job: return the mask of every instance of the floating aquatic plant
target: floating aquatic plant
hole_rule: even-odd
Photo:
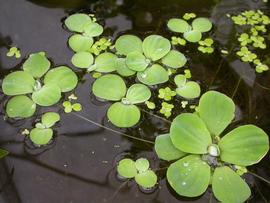
[[[168,87],[164,88],[160,88],[159,90],[159,94],[158,97],[165,100],[165,101],[169,101],[173,99],[172,98],[176,95],[176,92],[172,90]]]
[[[197,113],[183,113],[176,117],[173,121],[170,129],[170,133],[158,136],[155,142],[155,150],[159,158],[169,161],[180,159],[170,165],[167,171],[167,179],[171,187],[180,195],[190,197],[195,197],[204,193],[211,183],[214,195],[220,202],[243,202],[248,199],[251,193],[247,184],[234,170],[234,166],[246,167],[257,163],[265,156],[269,149],[269,142],[267,134],[261,129],[253,125],[246,125],[240,126],[220,137],[226,128],[234,118],[235,106],[232,100],[224,94],[214,91],[208,91],[200,99]],[[210,171],[213,170],[213,175]]]
[[[3,93],[9,96],[12,96],[10,100],[6,103],[6,112],[8,117],[15,118],[27,118],[32,116],[35,112],[36,108],[36,104],[43,106],[50,106],[57,103],[61,97],[61,92],[67,92],[72,90],[77,86],[78,79],[75,73],[69,68],[65,66],[60,66],[49,70],[50,66],[50,62],[46,57],[44,51],[39,53],[31,54],[25,62],[24,62],[22,71],[15,71],[9,74],[3,79],[2,87]]]
[[[65,113],[71,113],[69,112],[75,111],[77,112],[82,110],[82,107],[80,103],[73,103],[72,105],[71,101],[64,101],[62,105],[63,105]]]
[[[11,47],[7,53],[6,56],[10,57],[14,57],[13,56],[18,59],[19,58],[21,57],[21,53],[19,49],[16,47]]]
[[[150,101],[146,101],[145,103],[148,109],[155,109],[156,107],[155,103]]]
[[[213,39],[209,38],[204,39],[206,40],[201,40],[198,42],[200,46],[199,45],[198,50],[202,52],[203,53],[207,53],[209,54],[214,52],[214,48],[212,46],[214,42]]]
[[[135,161],[131,159],[127,158],[120,160],[117,166],[117,171],[118,173],[121,177],[129,179],[134,178],[137,184],[145,189],[150,189],[154,187],[156,185],[157,181],[157,177],[154,171],[149,168],[150,164],[148,160],[144,158],[140,158]]]
[[[174,105],[172,104],[170,104],[166,102],[162,102],[162,108],[160,109],[160,113],[164,115],[166,118],[170,117],[172,113],[171,114],[173,107],[174,109]]]

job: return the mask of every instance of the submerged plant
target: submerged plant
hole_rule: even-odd
[[[235,106],[232,100],[225,95],[215,91],[209,91],[202,96],[199,102],[198,113],[182,113],[173,120],[169,134],[161,135],[156,138],[155,145],[155,150],[159,158],[169,161],[179,159],[170,165],[167,171],[167,179],[171,187],[180,195],[190,197],[195,197],[204,193],[210,184],[215,196],[220,202],[243,202],[248,199],[251,193],[247,184],[234,170],[235,167],[246,167],[258,163],[267,153],[269,149],[269,142],[267,134],[261,129],[253,125],[243,125],[223,135],[222,133],[234,118]]]
[[[77,86],[78,79],[75,73],[69,68],[65,66],[60,66],[49,70],[51,63],[46,57],[44,52],[38,52],[40,53],[31,54],[28,59],[24,62],[22,71],[15,71],[9,74],[3,79],[2,87],[3,93],[9,96],[14,96],[10,98],[6,105],[6,112],[9,118],[26,118],[30,117],[35,113],[36,109],[36,104],[43,106],[50,106],[56,104],[60,100],[61,96],[61,92],[67,92],[72,90]],[[43,75],[45,77],[42,79]]]
[[[135,161],[135,163],[132,159],[126,158],[120,161],[117,166],[117,171],[119,175],[123,178],[128,178],[126,179],[134,178],[137,184],[145,189],[150,189],[154,187],[156,185],[157,181],[157,177],[154,171],[149,168],[150,164],[148,160],[144,158],[140,158]]]

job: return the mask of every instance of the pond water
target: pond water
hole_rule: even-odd
[[[49,203],[119,202],[160,202],[164,203],[183,202],[216,202],[209,189],[203,196],[196,198],[183,198],[174,193],[164,179],[165,171],[161,169],[165,162],[160,161],[153,150],[153,145],[124,137],[118,134],[92,124],[73,114],[65,114],[58,106],[39,109],[35,117],[29,119],[17,121],[5,119],[4,112],[5,97],[1,92],[0,147],[10,151],[10,155],[0,161],[0,203]],[[161,119],[144,114],[140,122],[137,126],[127,130],[114,128],[107,120],[106,113],[109,103],[98,102],[90,94],[90,88],[93,81],[89,74],[85,74],[73,67],[70,61],[73,53],[67,46],[67,41],[71,33],[63,28],[63,19],[70,14],[78,11],[93,12],[105,27],[105,36],[113,36],[113,40],[122,33],[133,33],[143,37],[149,34],[155,33],[167,36],[169,32],[166,27],[166,21],[172,17],[180,16],[187,12],[193,12],[200,16],[210,17],[216,26],[211,35],[218,41],[218,49],[229,48],[233,43],[230,39],[236,34],[232,24],[225,15],[228,13],[238,13],[245,10],[261,8],[269,17],[270,11],[270,6],[259,0],[206,0],[202,1],[194,0],[102,0],[98,1],[82,0],[9,0],[0,2],[0,73],[1,79],[12,70],[19,69],[24,59],[32,52],[45,51],[52,62],[54,66],[65,65],[74,68],[80,77],[80,82],[75,92],[84,109],[79,114],[96,122],[125,133],[141,138],[153,141],[158,134],[168,132],[169,124]],[[260,127],[270,134],[270,71],[263,74],[255,74],[254,70],[250,65],[242,63],[234,57],[223,58],[217,51],[212,55],[202,55],[188,47],[185,52],[189,59],[189,66],[193,75],[193,80],[200,82],[203,91],[214,89],[222,92],[232,97],[237,106],[237,113],[236,118],[230,128],[234,127],[240,124],[252,123]],[[160,178],[158,187],[150,194],[143,194],[134,183],[123,184],[116,176],[115,164],[123,157],[128,156],[136,158],[145,157],[149,159],[153,169],[159,169],[158,174]],[[28,139],[21,135],[21,130],[32,126],[37,117],[48,110],[60,112],[62,121],[54,128],[57,135],[51,144],[40,149],[33,147]],[[247,180],[253,191],[249,202],[270,202],[270,186],[251,175],[246,175]],[[269,154],[259,163],[249,169],[255,173],[269,180],[270,176],[270,158]],[[18,60],[6,57],[6,53],[9,47],[15,45],[20,48],[22,53],[22,58]],[[180,108],[175,112],[173,117],[180,112]],[[262,53],[269,53],[270,49]]]

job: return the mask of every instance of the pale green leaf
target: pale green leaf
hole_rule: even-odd
[[[96,57],[94,65],[89,69],[94,68],[95,71],[103,73],[108,73],[116,70],[117,62],[117,56],[114,54],[108,52],[104,52],[106,53],[103,53]]]
[[[134,75],[136,72],[128,68],[128,66],[126,64],[126,59],[124,58],[118,58],[117,61],[116,70],[119,75],[120,73],[120,75],[125,77]]]
[[[197,30],[192,30],[184,33],[184,38],[188,41],[194,43],[199,42],[201,40],[202,36],[201,32]]]
[[[185,75],[179,74],[175,76],[174,80],[175,84],[179,87],[181,87],[185,86],[185,85],[187,81]]]
[[[61,96],[61,90],[57,85],[53,84],[45,84],[42,88],[34,92],[33,91],[32,97],[33,101],[37,104],[41,106],[51,106],[55,104],[60,100]]]
[[[148,160],[144,158],[140,158],[138,159],[137,159],[135,163],[136,169],[140,172],[144,172],[148,170],[150,166],[150,164]]]
[[[85,37],[86,36],[91,37],[95,37],[100,36],[103,32],[103,27],[97,23],[93,22],[88,22],[84,25],[83,29]]]
[[[151,93],[150,89],[146,86],[142,84],[134,84],[130,87],[129,87],[127,92],[126,97],[132,104],[135,104],[142,103],[150,99],[151,95]]]
[[[135,166],[135,162],[133,160],[126,158],[124,159],[123,159],[118,163],[117,167],[117,171],[119,175],[125,178],[134,178],[137,173],[136,167]]]
[[[71,15],[65,20],[65,24],[70,31],[79,32],[83,32],[85,24],[89,23],[90,21],[91,23],[91,18],[87,15],[82,13],[79,13]]]
[[[44,114],[43,114],[41,118],[41,121],[43,125],[47,128],[49,128],[55,125],[55,123],[59,121],[60,119],[60,115],[58,113],[52,112],[48,112]]]
[[[165,65],[170,67],[171,68],[178,68],[182,67],[186,64],[187,60],[185,56],[180,52],[175,50],[171,50],[166,56],[162,58],[162,63]]]
[[[91,37],[84,36],[79,34],[75,34],[73,35],[69,38],[68,43],[71,49],[76,52],[81,52],[90,50],[91,47],[93,43],[93,38]]]
[[[142,187],[148,189],[146,188],[151,188],[155,186],[157,182],[157,177],[153,170],[147,170],[147,171],[140,173],[138,173],[135,177],[135,179],[136,183]]]
[[[197,83],[193,81],[188,81],[190,82],[186,82],[183,86],[179,86],[176,90],[176,93],[182,97],[186,98],[187,99],[193,99],[199,97],[201,92],[200,85]],[[178,84],[180,84],[179,80],[178,82],[177,80]]]
[[[117,54],[124,55],[128,55],[130,52],[137,51],[142,53],[142,42],[140,38],[134,35],[122,35],[117,39],[115,43],[115,47],[117,52]]]
[[[45,145],[49,143],[52,138],[53,134],[53,130],[49,128],[50,129],[45,129],[35,128],[31,130],[30,134],[30,138],[33,143],[37,145]]]
[[[190,30],[191,30],[191,26],[184,20],[176,18],[173,18],[169,20],[167,24],[168,27],[171,31],[179,33],[184,33]]]
[[[200,17],[201,18],[197,18],[193,20],[192,25],[193,29],[196,30],[200,31],[201,32],[207,32],[211,30],[212,26],[212,24],[210,20],[206,18]]]
[[[74,54],[71,60],[72,64],[76,67],[81,68],[89,68],[93,63],[94,59],[92,54],[88,52],[78,52]]]
[[[126,64],[128,67],[130,69],[134,71],[144,71],[148,65],[150,61],[146,59],[144,55],[140,52],[134,51],[136,52],[130,52],[127,56],[126,60]]]

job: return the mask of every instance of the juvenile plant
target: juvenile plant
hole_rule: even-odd
[[[7,53],[6,56],[10,57],[14,57],[13,56],[18,59],[19,58],[21,57],[21,53],[19,49],[16,47],[11,47]]]

